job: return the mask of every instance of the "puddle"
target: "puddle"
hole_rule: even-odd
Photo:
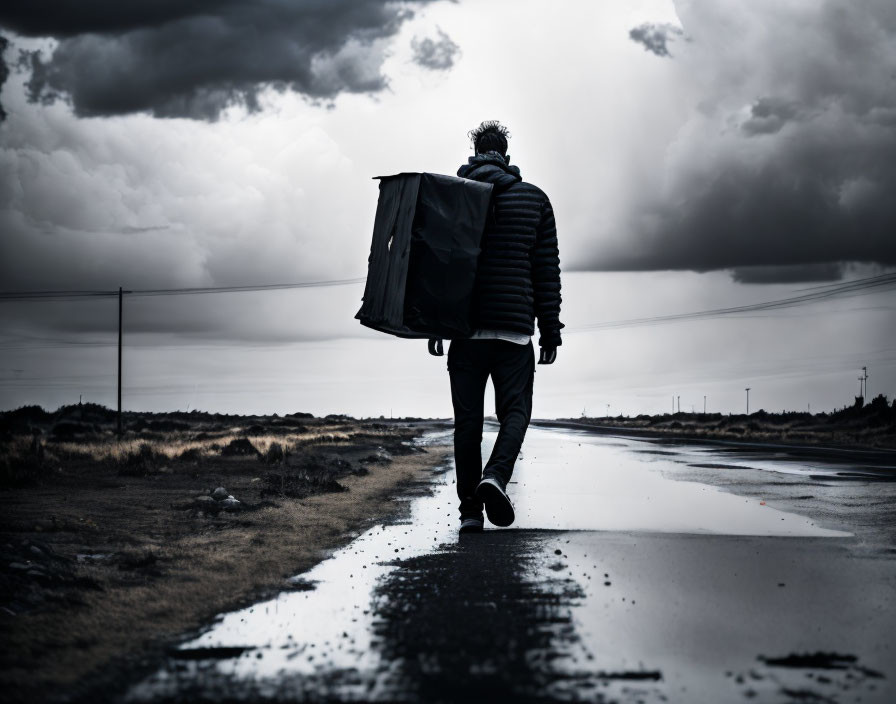
[[[754,499],[741,497],[704,484],[670,479],[664,472],[674,469],[677,462],[690,462],[692,454],[685,449],[671,456],[654,454],[647,441],[631,440],[623,446],[603,442],[601,437],[574,430],[559,431],[531,428],[527,434],[522,456],[517,464],[511,489],[517,516],[516,528],[540,528],[566,530],[637,531],[739,535],[845,537],[851,534],[820,527],[806,517],[777,510]],[[495,436],[489,433],[484,442],[489,451]],[[784,461],[764,463],[775,468]]]
[[[793,455],[783,451],[759,448],[701,447],[682,444],[677,452],[673,453],[681,462],[686,462],[696,467],[712,468],[715,464],[733,469],[757,469],[762,471],[820,479],[835,479],[845,473],[854,477],[875,481],[896,481],[896,466],[890,465],[882,461],[874,462],[865,462],[861,451],[856,451],[855,457],[844,463],[843,457],[834,457],[830,462]],[[723,459],[723,463],[718,463],[718,459]]]
[[[792,701],[790,692],[805,691],[819,696],[807,701],[835,701],[892,702],[896,696],[891,644],[896,617],[892,610],[893,562],[858,559],[828,539],[745,536],[581,532],[558,534],[544,545],[554,559],[547,566],[554,576],[575,580],[584,594],[571,613],[576,634],[592,659],[593,667],[606,673],[655,672],[662,676],[656,682],[640,682],[638,696],[634,696],[630,681],[611,681],[600,685],[608,701],[683,702]]]
[[[385,700],[402,699],[416,687],[447,686],[457,670],[489,687],[511,675],[523,699],[575,699],[585,691],[620,697],[637,690],[652,702],[669,680],[693,683],[707,673],[675,674],[683,656],[665,657],[663,647],[641,647],[655,626],[641,620],[632,632],[631,614],[650,613],[661,619],[667,596],[662,570],[646,585],[635,575],[618,575],[627,555],[636,555],[629,542],[655,543],[663,533],[676,545],[690,546],[688,556],[699,561],[696,539],[731,540],[742,536],[824,538],[850,535],[814,526],[813,521],[702,484],[672,479],[663,474],[681,458],[644,452],[650,445],[637,440],[609,443],[576,431],[532,428],[529,433],[509,491],[516,504],[517,522],[512,529],[459,538],[453,467],[433,473],[432,493],[409,500],[409,518],[401,524],[375,526],[311,570],[294,578],[295,588],[257,605],[220,616],[202,635],[180,645],[165,667],[130,690],[128,701],[189,698]],[[511,632],[503,650],[515,658],[512,664],[485,655],[497,628]],[[775,574],[758,591],[779,599],[782,579]],[[752,547],[741,555],[744,569],[762,552]],[[496,434],[486,431],[482,451],[487,456]],[[736,574],[739,566],[718,553],[718,560]],[[450,433],[424,437],[423,442],[444,442]],[[430,623],[441,612],[443,624]]]

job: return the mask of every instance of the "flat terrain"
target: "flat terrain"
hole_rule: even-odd
[[[105,408],[71,407],[52,414],[26,409],[3,415],[4,453],[0,459],[2,530],[2,682],[5,699],[25,701],[231,702],[278,701],[428,701],[759,702],[854,701],[888,703],[896,698],[896,669],[891,635],[896,628],[896,453],[872,442],[799,442],[783,433],[762,441],[769,419],[730,438],[663,431],[663,425],[688,419],[639,419],[644,428],[613,427],[573,420],[530,428],[509,489],[518,517],[512,528],[458,537],[449,423],[358,421],[341,416],[232,417],[201,414],[127,415],[123,441],[114,439],[114,417]],[[877,443],[889,431],[862,418],[852,428],[871,426]],[[488,423],[482,452],[487,456],[497,428]]]
[[[269,418],[182,414],[126,414],[123,440],[114,437],[114,416],[105,408],[86,406],[65,408],[51,415],[32,408],[3,414],[0,503],[0,633],[4,643],[0,663],[0,680],[4,700],[35,701],[63,700],[116,691],[150,663],[156,663],[175,638],[203,625],[218,613],[283,590],[306,588],[287,579],[308,569],[370,525],[394,515],[402,507],[391,500],[425,481],[431,468],[445,461],[445,447],[417,447],[411,442],[427,425],[415,423],[361,422],[342,417],[314,418],[306,414]]]

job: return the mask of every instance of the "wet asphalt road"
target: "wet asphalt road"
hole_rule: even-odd
[[[515,528],[458,537],[451,467],[433,476],[433,494],[410,499],[406,520],[372,529],[294,582],[292,590],[254,607],[222,616],[208,631],[183,643],[157,673],[131,688],[129,701],[339,701],[478,702],[617,701],[621,702],[832,701],[892,702],[896,696],[896,558],[893,548],[895,482],[861,476],[865,468],[797,460],[778,453],[747,453],[532,428],[510,489],[519,516]]]

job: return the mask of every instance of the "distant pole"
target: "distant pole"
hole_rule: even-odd
[[[746,414],[749,415],[749,397],[750,387],[748,387],[744,390],[746,390]]]
[[[867,393],[867,380],[869,376],[867,372],[867,367],[863,366],[862,370],[863,372],[863,398],[868,398]]]
[[[680,413],[680,396],[681,395],[677,396],[677,412]]]
[[[703,413],[705,416],[706,412],[706,395],[704,395],[704,402]]]
[[[118,370],[117,407],[117,434],[120,439],[122,432],[122,405],[121,401],[122,397],[122,323],[123,301],[123,292],[121,287],[119,287],[118,298]]]
[[[606,417],[609,418],[609,412],[610,404],[606,404]]]

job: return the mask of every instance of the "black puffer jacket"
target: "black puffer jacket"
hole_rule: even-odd
[[[474,307],[474,326],[480,329],[505,331],[533,335],[534,319],[538,318],[541,346],[560,346],[562,324],[559,320],[561,298],[559,255],[553,210],[546,194],[534,185],[522,181],[519,169],[497,152],[476,155],[458,169],[457,176],[494,184],[494,218],[484,232],[478,266]]]

